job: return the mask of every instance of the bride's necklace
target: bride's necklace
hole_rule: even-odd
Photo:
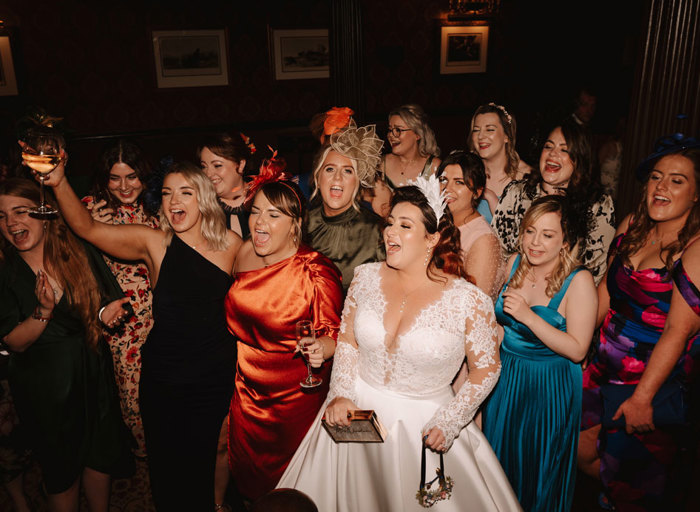
[[[421,284],[416,287],[412,290],[408,292],[404,291],[402,300],[399,311],[401,314],[403,313],[409,297],[411,295],[418,290],[423,288],[425,285]],[[403,285],[402,288],[403,290]]]

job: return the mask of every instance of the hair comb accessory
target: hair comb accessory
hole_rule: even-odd
[[[286,167],[285,159],[277,157],[277,151],[269,146],[268,147],[272,154],[270,158],[264,160],[260,168],[259,174],[253,178],[249,185],[245,203],[248,204],[252,201],[259,189],[267,183],[278,182],[288,186],[293,192],[301,208],[301,201],[294,189],[284,182],[295,182],[293,176],[285,171]]]
[[[493,102],[489,102],[488,106],[495,108],[501,111],[507,120],[507,121],[510,125],[512,122],[512,118],[511,116],[505,108],[504,106],[497,104]]]
[[[661,137],[655,143],[653,152],[640,163],[636,170],[636,176],[639,181],[644,181],[652,166],[659,158],[666,155],[679,152],[686,149],[696,148],[700,148],[700,141],[693,137],[686,137],[681,133],[674,133],[674,134]]]
[[[384,143],[376,134],[376,125],[370,125],[358,128],[351,118],[346,127],[330,136],[330,147],[342,155],[354,161],[356,165],[357,176],[362,186],[369,188],[374,185],[376,173],[381,161],[381,151]]]
[[[244,143],[248,148],[249,150],[251,155],[255,153],[257,150],[253,142],[252,142],[250,137],[241,132],[240,135]]]
[[[426,178],[421,176],[413,180],[408,180],[407,185],[412,185],[418,187],[427,199],[430,206],[434,211],[437,221],[438,226],[447,206],[444,193],[441,189],[438,178],[433,174]]]

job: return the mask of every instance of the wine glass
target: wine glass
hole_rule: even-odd
[[[54,217],[58,212],[45,202],[44,182],[47,175],[53,171],[63,160],[61,142],[58,135],[47,131],[30,131],[24,138],[22,149],[22,158],[26,166],[32,169],[38,173],[40,182],[40,203],[38,207],[30,209],[30,213],[33,217],[44,218]]]
[[[303,355],[307,346],[315,342],[315,331],[312,322],[309,320],[301,320],[296,323],[296,335],[300,349]],[[302,388],[313,388],[318,386],[322,383],[322,379],[313,375],[311,367],[307,359],[306,366],[307,364],[308,376],[299,383]],[[306,343],[302,343],[302,339],[307,338]],[[307,341],[310,337],[311,341]]]

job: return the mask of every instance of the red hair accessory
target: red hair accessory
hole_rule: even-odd
[[[265,159],[261,165],[259,174],[253,178],[248,187],[247,196],[245,202],[247,204],[251,202],[261,187],[268,183],[276,182],[280,182],[284,185],[288,185],[284,181],[294,181],[293,176],[285,171],[286,167],[286,161],[282,158],[277,158],[277,151],[268,146],[268,149],[273,153],[269,159]],[[288,186],[294,193],[301,207],[301,202],[295,190]]]
[[[324,113],[318,114],[313,117],[310,124],[310,129],[313,135],[319,139],[321,144],[325,144],[328,138],[332,135],[346,128],[352,118],[354,111],[347,107],[334,107]]]
[[[251,155],[255,153],[257,151],[255,146],[252,142],[249,136],[248,136],[241,132],[240,135],[244,143],[248,148],[251,154]]]

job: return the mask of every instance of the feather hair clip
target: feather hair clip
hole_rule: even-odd
[[[438,226],[447,206],[444,192],[441,189],[438,178],[434,174],[427,177],[420,176],[413,180],[409,180],[406,184],[415,186],[420,189],[428,201],[429,205],[434,211]]]

